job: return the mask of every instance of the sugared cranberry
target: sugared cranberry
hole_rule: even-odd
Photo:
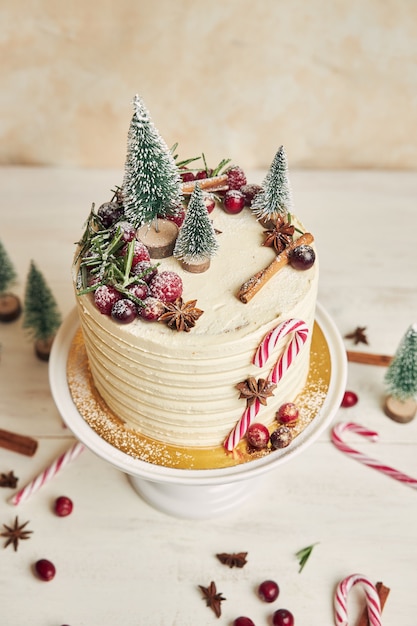
[[[273,450],[284,448],[290,444],[292,440],[292,433],[290,429],[286,426],[281,426],[270,434],[270,438],[271,446]]]
[[[134,244],[134,249],[132,261],[132,269],[139,263],[143,261],[150,261],[150,256],[148,250],[145,245],[141,242],[136,240]],[[121,249],[120,253],[123,257],[127,254],[128,248],[127,244]]]
[[[203,195],[203,200],[209,214],[214,210],[215,206],[215,199],[212,193],[204,192]]]
[[[39,578],[44,581],[49,581],[53,579],[56,573],[56,569],[52,562],[46,559],[39,559],[35,564],[35,571]]]
[[[149,285],[150,295],[155,298],[163,302],[172,302],[182,295],[183,287],[182,278],[175,272],[166,270],[159,273],[150,281]]]
[[[255,184],[245,184],[247,185],[243,185],[240,189],[241,193],[243,193],[245,200],[245,205],[249,207],[251,207],[254,198],[262,189],[261,185]]]
[[[105,228],[109,228],[123,216],[123,209],[121,205],[115,202],[108,202],[101,205],[97,211],[97,215]]]
[[[297,422],[299,415],[299,411],[297,406],[294,403],[288,402],[280,406],[277,412],[276,417],[278,422],[285,425],[293,425]]]
[[[66,496],[60,496],[55,500],[54,507],[55,512],[57,516],[63,517],[67,516],[71,514],[73,509],[73,503],[71,499]]]
[[[135,265],[131,272],[132,276],[137,276],[147,283],[151,281],[158,272],[157,266],[153,265],[150,261],[142,261]]]
[[[195,178],[196,180],[200,180],[212,177],[213,171],[211,168],[206,169],[208,170],[201,170],[196,173]]]
[[[233,626],[255,626],[254,622],[249,618],[247,617],[241,616],[237,618],[236,618],[233,623]]]
[[[226,192],[223,199],[223,207],[225,212],[231,214],[238,214],[244,209],[245,205],[245,199],[243,194],[238,190],[233,189]]]
[[[247,441],[250,446],[256,449],[262,449],[267,447],[269,440],[269,432],[267,427],[260,423],[254,423],[249,426],[246,435]]]
[[[258,594],[260,598],[264,601],[269,603],[273,602],[278,598],[279,592],[279,586],[275,581],[271,580],[266,580],[259,585],[258,590]]]
[[[358,402],[358,398],[357,394],[352,391],[345,391],[341,404],[342,407],[347,408],[354,406]]]
[[[294,626],[294,618],[291,612],[286,609],[279,609],[275,611],[272,617],[272,622],[273,626]]]
[[[149,294],[149,288],[146,282],[144,281],[140,281],[139,283],[132,285],[128,288],[128,292],[130,293],[136,298],[143,301]]]
[[[125,221],[119,221],[114,227],[112,234],[115,235],[117,231],[121,231],[122,235],[122,241],[127,243],[135,239],[136,233],[136,229],[132,223]]]
[[[195,176],[193,172],[184,168],[180,173],[181,178],[183,182],[190,182],[195,180]]]
[[[137,316],[137,308],[134,302],[133,302],[127,298],[122,298],[115,303],[112,308],[111,313],[111,317],[116,321],[123,324],[131,323]]]
[[[96,306],[101,313],[105,315],[111,315],[112,308],[115,303],[122,297],[120,293],[114,287],[106,285],[101,285],[95,290],[94,295],[94,301]]]
[[[245,174],[242,168],[238,166],[231,166],[226,172],[228,179],[227,183],[230,190],[240,190],[242,186],[247,184],[247,179]]]
[[[291,265],[294,269],[301,270],[306,270],[312,267],[315,261],[315,253],[312,247],[308,245],[302,244],[302,245],[295,247],[291,252],[289,256],[289,261]]]
[[[159,318],[165,310],[164,304],[156,298],[148,296],[144,301],[144,305],[139,311],[139,316],[147,321],[155,321],[159,319]]]

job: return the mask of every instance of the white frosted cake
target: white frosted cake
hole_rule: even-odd
[[[201,251],[197,244],[186,260],[191,266],[183,264],[185,252],[164,253],[163,258],[153,258],[154,246],[146,247],[146,234],[138,235],[143,223],[133,224],[134,237],[117,242],[117,234],[126,232],[126,220],[132,225],[132,213],[126,205],[126,180],[112,206],[118,206],[117,219],[104,225],[99,211],[93,211],[76,255],[74,266],[74,280],[79,318],[91,382],[101,407],[108,409],[105,428],[92,424],[101,435],[108,429],[109,415],[114,417],[114,427],[127,433],[162,447],[166,446],[188,457],[193,450],[217,450],[216,454],[239,463],[245,455],[236,451],[246,449],[245,434],[251,423],[262,424],[272,431],[278,427],[277,412],[284,403],[295,403],[303,392],[309,375],[319,273],[317,258],[305,268],[291,261],[291,254],[307,236],[310,252],[314,249],[312,239],[288,207],[274,215],[279,220],[262,227],[262,195],[270,182],[268,175],[251,206],[230,213],[225,210],[224,195],[203,219],[203,228],[192,226],[191,212],[200,210],[202,192],[199,185],[191,183],[194,192],[182,202],[183,223],[178,222],[179,204],[173,214],[163,215],[159,223],[179,224],[179,231],[208,229],[209,236],[215,239],[207,270],[198,271]],[[110,292],[120,289],[113,302],[104,294],[104,306],[99,293],[110,276]],[[200,187],[218,185],[214,177],[209,177]],[[274,240],[274,227],[278,247],[265,244],[267,236]],[[129,453],[136,456],[135,448],[129,445]],[[189,189],[180,181],[180,190]],[[162,289],[157,276],[164,278]]]

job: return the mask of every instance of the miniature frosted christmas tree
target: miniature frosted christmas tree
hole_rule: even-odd
[[[255,197],[252,203],[251,208],[257,218],[265,225],[271,222],[273,223],[277,220],[279,216],[285,216],[292,211],[292,197],[288,174],[288,167],[287,156],[282,145],[278,150],[273,160],[269,170],[262,184],[262,189]]]
[[[148,232],[151,227],[156,233],[160,233],[159,238],[165,239],[165,229],[173,238],[172,249],[178,232],[177,226],[173,222],[159,224],[159,218],[177,215],[182,201],[181,178],[173,156],[151,120],[149,113],[142,100],[136,95],[133,102],[134,112],[129,128],[127,153],[122,191],[124,212],[127,220],[137,228],[146,225],[138,234],[140,239],[146,244],[151,245],[155,237]],[[147,235],[151,237],[150,242],[143,241]],[[153,258],[160,258],[157,253]]]
[[[217,252],[218,244],[212,223],[204,201],[204,196],[199,184],[196,183],[195,188],[190,198],[186,215],[178,236],[173,253],[175,257],[181,260],[183,268],[188,271],[194,273],[200,273],[208,269],[210,262],[210,258]]]
[[[8,255],[6,250],[1,241],[0,242],[0,322],[9,322],[13,321],[19,317],[22,311],[20,299],[14,294],[8,291],[17,280],[17,274],[10,258]]]
[[[38,358],[42,360],[48,360],[54,337],[61,323],[61,316],[52,293],[43,276],[32,260],[29,270],[26,283],[24,305],[24,318],[23,327],[27,329],[34,342],[35,352]]]
[[[385,404],[385,410],[388,416],[397,421],[402,422],[408,422],[415,416],[417,409],[417,322],[409,327],[402,339],[395,354],[393,359],[387,369],[384,381],[389,395],[386,399]]]

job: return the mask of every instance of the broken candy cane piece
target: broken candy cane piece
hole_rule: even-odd
[[[339,583],[336,589],[334,600],[334,616],[336,626],[348,626],[347,599],[350,590],[355,584],[360,584],[365,592],[368,615],[370,626],[381,626],[381,609],[380,598],[374,585],[364,576],[360,574],[354,574],[347,577]]]

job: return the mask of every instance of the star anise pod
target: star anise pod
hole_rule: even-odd
[[[345,335],[345,338],[353,340],[355,345],[359,343],[369,344],[365,333],[366,329],[366,327],[360,327],[358,326],[353,332]]]
[[[231,568],[236,567],[243,568],[247,562],[246,558],[248,553],[246,552],[241,552],[239,553],[220,553],[216,554],[216,556],[222,564],[226,565]]]
[[[203,313],[204,311],[195,307],[197,300],[188,301],[184,303],[182,298],[178,297],[174,302],[164,304],[165,312],[159,317],[159,321],[165,322],[169,327],[175,330],[189,332],[194,327],[196,322]]]
[[[292,240],[292,237],[294,233],[294,226],[290,224],[279,215],[276,221],[274,227],[268,230],[264,231],[265,238],[262,246],[273,247],[278,254],[282,252],[289,244]]]
[[[252,406],[257,398],[261,404],[265,406],[267,403],[267,398],[272,396],[277,385],[265,379],[259,379],[257,380],[253,377],[249,377],[248,379],[236,385],[237,389],[241,392],[239,398],[245,398],[247,402],[247,406]]]
[[[217,592],[216,584],[212,581],[208,587],[206,587],[199,585],[201,591],[206,602],[206,606],[207,606],[213,610],[218,619],[221,615],[221,602],[226,600],[221,593]]]
[[[7,530],[1,533],[0,532],[0,536],[8,538],[4,545],[4,549],[8,547],[8,545],[12,544],[14,548],[14,551],[17,551],[18,545],[19,540],[24,540],[30,538],[29,536],[34,531],[24,530],[27,525],[30,522],[28,521],[23,524],[19,525],[18,517],[16,516],[14,523],[14,526],[8,526],[4,523],[3,526]]]
[[[15,476],[13,471],[11,471],[7,473],[1,473],[0,476],[0,487],[5,487],[14,488],[17,486],[18,478]]]

